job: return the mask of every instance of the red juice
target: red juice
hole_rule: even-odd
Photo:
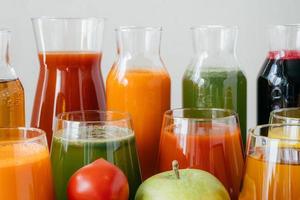
[[[208,124],[199,124],[196,129],[191,130],[188,134],[184,134],[176,133],[176,128],[172,126],[166,128],[162,133],[159,157],[159,170],[164,171],[171,170],[171,166],[172,160],[176,160],[179,162],[180,168],[194,168],[204,170],[210,172],[220,180],[227,189],[232,199],[237,199],[239,194],[240,187],[244,163],[244,158],[241,140],[240,129],[234,126],[212,124],[206,123]]]
[[[56,115],[63,112],[87,110],[105,110],[105,91],[100,67],[101,57],[102,57],[101,53],[95,52],[39,52],[40,69],[40,73],[37,86],[32,115],[31,124],[32,127],[37,127],[46,131],[47,135],[48,144],[51,144],[52,134],[52,130],[53,120]]]

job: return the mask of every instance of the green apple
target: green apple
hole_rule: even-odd
[[[230,200],[229,194],[225,188],[219,180],[215,177],[209,173],[205,171],[194,169],[186,169],[178,170],[178,165],[177,161],[173,162],[173,171],[169,171],[158,174],[151,177],[144,182],[139,188],[135,196],[135,200]]]

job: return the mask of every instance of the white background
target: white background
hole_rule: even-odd
[[[26,108],[27,126],[29,124],[39,67],[37,57],[31,22],[30,18],[34,16],[85,17],[104,17],[108,18],[106,25],[103,54],[102,69],[105,80],[115,56],[115,37],[113,29],[121,25],[163,26],[163,34],[161,52],[172,79],[172,107],[181,107],[181,78],[192,54],[191,38],[189,28],[196,25],[212,24],[239,25],[239,35],[237,52],[242,68],[246,74],[248,81],[248,128],[256,124],[256,78],[267,53],[268,45],[266,31],[266,26],[270,24],[300,23],[300,0],[0,0],[0,27],[8,27],[13,30],[12,47],[12,62],[25,88],[26,96]]]

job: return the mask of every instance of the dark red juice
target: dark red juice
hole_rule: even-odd
[[[286,51],[273,51],[269,52],[268,56],[264,64],[262,69],[259,74],[257,82],[257,124],[267,124],[269,121],[269,115],[271,111],[276,109],[288,107],[296,107],[300,106],[300,51],[296,50],[288,50]]]

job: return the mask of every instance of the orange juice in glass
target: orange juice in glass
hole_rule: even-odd
[[[299,188],[300,182],[300,138],[291,137],[287,139],[287,135],[292,135],[299,134],[300,128],[300,124],[273,124],[271,125],[262,125],[250,130],[248,141],[246,165],[244,179],[241,192],[239,198],[241,200],[254,200],[298,200],[300,196],[300,192]]]
[[[151,27],[123,27],[117,29],[118,53],[118,58],[111,69],[106,82],[107,106],[108,110],[125,111],[130,113],[132,117],[141,169],[142,177],[144,180],[156,173],[156,166],[159,144],[163,113],[170,108],[170,78],[168,73],[164,66],[160,56],[160,46],[161,28]]]
[[[25,128],[0,128],[0,200],[54,200],[50,161],[45,133],[42,130]]]

